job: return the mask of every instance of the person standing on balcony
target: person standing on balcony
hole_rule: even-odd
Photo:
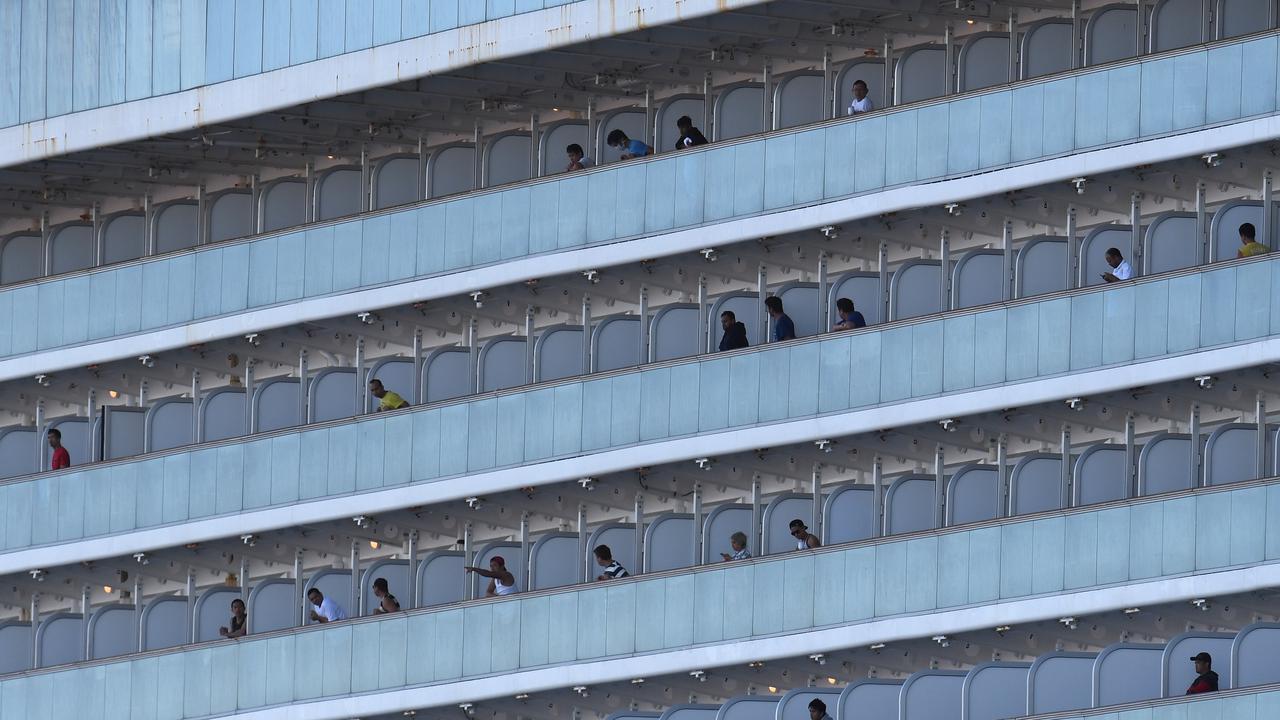
[[[1251,223],[1244,223],[1239,226],[1238,232],[1241,242],[1241,246],[1237,253],[1237,258],[1243,258],[1268,253],[1270,248],[1256,241],[1256,231],[1255,226]]]
[[[70,467],[71,463],[69,453],[66,448],[61,445],[61,433],[58,429],[54,428],[47,431],[47,441],[52,453],[50,469],[57,470]]]
[[[789,524],[789,531],[792,536],[797,542],[797,550],[803,550],[820,547],[821,543],[820,539],[815,535],[809,532],[807,527],[803,521],[799,519],[794,519]]]
[[[1107,283],[1112,283],[1131,279],[1133,276],[1133,271],[1131,265],[1123,257],[1118,248],[1111,247],[1107,250],[1104,257],[1107,264],[1112,268],[1112,272],[1107,272],[1101,273],[1100,277]]]
[[[718,347],[720,351],[725,351],[749,347],[745,325],[740,322],[736,321],[736,316],[732,311],[726,310],[720,316],[723,332],[722,338]]]
[[[577,143],[566,145],[566,154],[569,162],[565,172],[571,172],[584,170],[592,165],[592,161],[585,156],[583,148]]]
[[[831,720],[831,716],[827,712],[827,707],[821,699],[815,698],[808,704],[809,715],[811,720]]]
[[[318,588],[311,588],[306,595],[314,607],[309,614],[310,619],[314,622],[323,624],[348,619],[346,611],[330,598],[326,598]]]
[[[233,638],[244,637],[247,633],[247,613],[244,601],[240,598],[234,598],[230,605],[232,613],[229,626],[219,627],[219,636],[226,638]]]
[[[374,610],[374,614],[383,614],[399,612],[401,607],[397,599],[389,591],[387,579],[379,577],[374,580],[372,588],[374,596],[378,599],[378,604]]]
[[[747,537],[745,533],[739,531],[733,533],[730,538],[732,554],[726,553],[721,553],[722,561],[727,562],[748,559],[752,556],[747,548]]]
[[[676,122],[677,127],[681,133],[676,145],[676,150],[681,150],[700,145],[708,144],[708,140],[698,128],[693,125],[692,119],[688,116],[681,116]]]
[[[494,556],[490,561],[489,571],[475,566],[467,566],[463,569],[467,572],[472,572],[491,579],[485,593],[485,597],[505,596],[515,594],[518,590],[515,577],[505,566],[505,559],[501,556]]]
[[[848,330],[866,327],[866,322],[864,317],[860,312],[856,311],[853,301],[848,298],[839,298],[836,302],[837,312],[840,320],[832,326],[832,330],[837,331]]]
[[[1217,673],[1211,669],[1212,659],[1210,654],[1206,652],[1201,652],[1190,658],[1194,665],[1197,677],[1187,691],[1188,695],[1219,691],[1219,679]]]
[[[369,389],[371,394],[380,401],[378,406],[375,408],[375,412],[400,409],[409,406],[408,402],[404,400],[402,396],[394,392],[386,390],[380,380],[375,378],[369,382]]]
[[[621,160],[627,160],[647,156],[653,153],[652,148],[642,141],[630,139],[622,129],[614,129],[607,137],[607,144],[611,147],[619,149],[621,153]]]
[[[794,322],[784,311],[781,297],[771,296],[765,299],[765,305],[768,313],[774,322],[773,341],[779,342],[796,338]]]
[[[865,113],[874,110],[874,103],[868,96],[869,89],[865,81],[858,79],[853,84],[852,89],[853,99],[849,106],[847,114],[851,116],[857,114]]]
[[[597,565],[604,568],[602,572],[596,579],[598,581],[605,581],[628,577],[629,574],[625,568],[612,557],[611,550],[608,546],[603,544],[596,547],[593,552]]]

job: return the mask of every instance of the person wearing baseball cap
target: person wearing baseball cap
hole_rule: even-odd
[[[490,568],[487,570],[469,565],[464,568],[466,572],[472,572],[491,579],[485,593],[486,597],[504,596],[514,594],[518,591],[515,576],[505,567],[505,559],[501,556],[493,556],[490,561]]]
[[[1217,673],[1211,669],[1212,658],[1208,652],[1201,652],[1189,659],[1195,664],[1195,670],[1198,676],[1185,693],[1188,695],[1219,691],[1219,679]]]

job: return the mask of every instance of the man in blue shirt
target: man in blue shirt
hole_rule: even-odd
[[[617,148],[622,152],[621,159],[627,160],[652,154],[652,149],[642,141],[630,139],[622,129],[615,129],[607,136],[607,144],[611,147]]]
[[[794,323],[783,311],[783,304],[779,296],[771,296],[765,299],[766,309],[774,323],[773,342],[779,342],[796,338]]]
[[[839,298],[836,303],[836,307],[841,320],[833,325],[833,331],[837,331],[854,329],[866,327],[866,322],[862,314],[856,310],[853,302],[847,298]]]

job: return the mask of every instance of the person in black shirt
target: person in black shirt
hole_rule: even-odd
[[[700,145],[708,144],[708,140],[699,129],[694,126],[689,116],[681,116],[676,123],[681,134],[676,145],[676,150],[681,150]]]
[[[1212,659],[1210,654],[1206,652],[1201,652],[1189,659],[1194,662],[1195,670],[1198,676],[1185,693],[1188,695],[1215,692],[1219,689],[1217,673],[1211,670]]]
[[[723,332],[722,338],[719,344],[719,351],[725,351],[749,347],[745,325],[737,321],[735,314],[731,311],[725,310],[720,316]]]
[[[231,608],[232,614],[229,627],[224,626],[219,628],[219,635],[225,638],[236,638],[245,636],[247,633],[247,617],[246,606],[242,599],[238,598],[231,601]]]

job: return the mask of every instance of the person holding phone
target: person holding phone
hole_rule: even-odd
[[[1100,277],[1106,282],[1111,283],[1132,279],[1133,275],[1133,271],[1131,266],[1123,257],[1118,248],[1111,247],[1106,252],[1104,258],[1113,271],[1100,273]]]
[[[751,558],[751,554],[747,548],[747,537],[744,532],[739,531],[732,534],[730,540],[733,553],[721,553],[722,561],[727,562]]]

